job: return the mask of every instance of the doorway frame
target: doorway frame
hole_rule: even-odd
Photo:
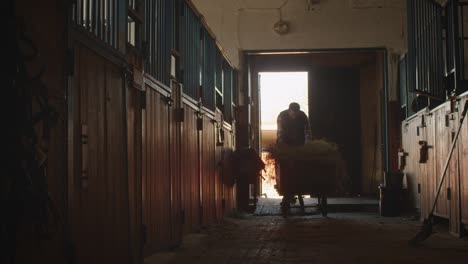
[[[252,56],[264,55],[266,56],[270,55],[289,54],[332,53],[352,53],[369,52],[382,53],[383,57],[382,74],[382,80],[381,109],[380,113],[381,117],[381,145],[382,171],[383,175],[388,174],[389,170],[390,144],[389,140],[391,135],[391,131],[389,131],[389,114],[388,110],[389,100],[389,82],[388,71],[389,53],[387,48],[383,47],[369,47],[367,48],[337,48],[329,49],[325,48],[313,49],[279,49],[257,50],[243,50],[242,55],[243,67],[244,71],[240,96],[240,101],[245,103],[242,107],[247,110],[242,112],[242,118],[248,122],[242,128],[247,131],[238,131],[239,135],[247,135],[247,140],[237,140],[242,144],[241,147],[251,147],[255,149],[260,153],[261,149],[261,140],[260,107],[260,95],[258,87],[258,78],[254,77],[260,72],[269,70],[253,69],[251,61]],[[260,189],[257,193],[261,193]]]

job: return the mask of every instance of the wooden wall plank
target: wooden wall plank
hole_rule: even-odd
[[[81,112],[79,122],[74,124],[78,127],[76,137],[81,138],[81,134],[87,134],[87,144],[83,144],[79,141],[79,145],[75,146],[80,162],[76,164],[79,169],[75,170],[73,196],[74,202],[72,216],[74,217],[72,239],[76,247],[76,263],[101,263],[106,260],[115,263],[127,263],[129,258],[129,236],[128,181],[126,146],[125,98],[123,80],[123,75],[119,67],[112,64],[88,49],[76,44],[76,56],[79,56],[79,63],[74,77],[80,81],[74,82],[74,89],[79,89],[80,103],[74,110]]]
[[[458,137],[452,156],[446,181],[448,186],[450,189],[450,198],[444,197],[448,199],[449,213],[449,229],[452,234],[459,236],[461,236],[461,189],[460,182],[461,184],[459,164],[460,158],[459,154],[460,142]],[[448,153],[453,142],[456,132],[459,128],[460,124],[459,120],[461,112],[454,112],[449,115],[451,120],[450,125],[448,150],[447,153]],[[446,156],[444,160],[447,158]]]
[[[178,83],[171,80],[171,97],[174,103],[170,104],[168,125],[170,130],[169,135],[169,149],[168,149],[170,157],[170,195],[171,205],[170,209],[171,213],[170,217],[171,229],[171,237],[170,246],[175,247],[181,243],[182,235],[182,221],[181,217],[182,209],[182,200],[181,177],[181,126],[182,121],[176,115],[175,111],[179,111],[182,105],[181,98],[182,88]]]
[[[435,121],[435,142],[434,146],[435,152],[435,168],[436,184],[435,188],[436,188],[441,176],[442,170],[448,154],[451,142],[451,131],[450,127],[446,127],[446,115],[448,110],[446,105],[443,106],[434,111],[433,110]],[[447,189],[449,186],[449,181],[450,180],[445,180],[443,184],[438,201],[435,213],[436,215],[447,218],[449,217],[449,204],[447,198]],[[450,178],[450,171],[448,171],[449,175],[446,175],[448,179]],[[435,193],[435,189],[433,190]]]
[[[202,166],[201,170],[202,176],[201,174],[202,183],[201,181],[202,195],[202,224],[207,225],[213,222],[215,218],[215,133],[215,129],[212,117],[205,115],[203,118],[202,146],[201,165]]]
[[[224,186],[224,196],[223,198],[225,202],[224,215],[228,215],[233,213],[233,211],[236,207],[235,186],[234,176],[232,172],[233,171],[232,164],[232,154],[234,149],[234,145],[233,134],[232,130],[224,128],[225,141],[224,143],[222,160],[223,158],[223,177],[222,181]]]
[[[459,112],[450,112],[450,102],[447,102],[427,113],[421,112],[409,120],[402,126],[403,142],[403,147],[408,154],[405,172],[408,177],[410,193],[413,198],[417,197],[414,188],[412,180],[416,178],[421,186],[420,202],[421,214],[422,218],[427,218],[430,212],[435,195],[452,142],[454,136],[459,125]],[[446,177],[441,189],[440,195],[436,206],[435,215],[444,218],[449,219],[450,232],[460,236],[461,233],[461,223],[460,219],[464,219],[466,215],[464,201],[466,198],[466,180],[464,175],[466,155],[463,153],[466,146],[466,130],[462,130],[460,137],[449,165]],[[428,160],[424,163],[419,163],[419,141],[426,141],[429,147],[428,152]],[[414,136],[411,131],[416,129],[419,130],[419,136]],[[449,198],[448,193],[449,188],[451,194]],[[424,115],[424,121],[421,119]]]
[[[421,205],[420,198],[418,191],[418,184],[420,184],[420,179],[419,150],[419,141],[418,128],[417,128],[420,123],[420,117],[416,116],[410,120],[408,120],[402,124],[402,134],[403,138],[402,145],[404,150],[407,154],[406,159],[406,165],[404,169],[404,172],[406,175],[408,185],[409,199],[409,203],[413,209],[416,208],[420,209]]]
[[[141,93],[142,92],[130,86],[127,90],[127,142],[128,174],[128,178],[130,222],[130,236],[131,258],[133,263],[140,263],[143,255],[142,248],[142,234],[141,225],[142,221],[141,217],[142,211],[142,205],[141,201],[142,195],[141,169],[142,159],[141,138],[142,134]]]
[[[463,224],[468,225],[468,119],[466,118],[463,125],[458,144],[459,148],[459,152],[460,182],[460,193],[461,207],[460,205],[461,211],[461,220]],[[462,99],[460,103],[460,111],[465,104],[468,100],[468,95],[465,95]]]
[[[423,218],[427,218],[432,205],[435,193],[436,179],[435,160],[436,156],[435,141],[435,132],[434,127],[435,119],[433,114],[429,115],[425,115],[424,120],[425,126],[420,129],[422,135],[422,139],[426,141],[429,147],[428,152],[428,160],[424,163],[420,164],[421,173],[419,181],[421,186],[421,192],[420,196],[421,206],[421,214]]]
[[[194,232],[199,230],[200,205],[199,174],[199,161],[198,140],[199,140],[197,128],[197,118],[196,111],[188,105],[184,105],[184,120],[182,130],[182,190],[183,201],[182,205],[185,213],[184,233]]]
[[[170,247],[171,237],[171,211],[170,182],[169,151],[170,147],[169,140],[169,108],[162,100],[163,95],[148,86],[146,88],[146,108],[143,112],[144,128],[142,140],[143,152],[142,177],[143,187],[142,201],[143,205],[143,223],[146,229],[146,243],[144,249],[144,255],[148,256],[159,250]]]
[[[215,177],[214,181],[215,187],[215,218],[218,220],[222,218],[224,214],[224,194],[225,188],[223,181],[224,172],[223,171],[223,155],[224,145],[216,145],[215,150],[215,172],[214,177]],[[223,128],[218,128],[219,122],[216,126],[217,131],[215,135],[220,132]]]

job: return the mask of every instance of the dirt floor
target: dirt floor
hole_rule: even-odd
[[[174,251],[157,254],[145,260],[145,264],[168,263],[279,263],[426,263],[468,263],[468,239],[458,239],[448,234],[442,226],[420,247],[410,247],[407,242],[419,229],[420,222],[407,218],[383,218],[374,213],[335,213],[326,218],[319,215],[305,216],[295,216],[285,219],[280,216],[256,216],[248,215],[236,218],[227,218],[222,223],[214,225],[198,234],[187,235],[182,246]]]

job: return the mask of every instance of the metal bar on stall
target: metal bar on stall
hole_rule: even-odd
[[[461,80],[465,80],[466,79],[465,72],[465,62],[464,64],[465,57],[465,53],[464,49],[465,45],[464,26],[464,6],[466,6],[461,4],[461,3],[459,3],[460,15],[460,20],[459,18],[460,24],[460,28],[461,26],[460,33],[460,37],[459,35],[460,43],[460,66]]]

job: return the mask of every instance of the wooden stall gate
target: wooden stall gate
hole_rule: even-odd
[[[69,124],[70,145],[72,149],[70,156],[72,170],[70,175],[69,188],[69,216],[71,227],[71,239],[76,263],[127,263],[129,259],[129,215],[126,128],[125,110],[126,106],[125,99],[124,73],[122,69],[78,42],[73,43],[75,62],[71,93],[71,114]]]
[[[128,85],[127,90],[127,115],[127,147],[128,169],[129,210],[130,216],[130,241],[131,259],[133,263],[141,263],[143,255],[142,232],[142,180],[141,176],[142,170],[142,108],[145,102],[142,102],[142,93],[141,86],[136,87],[131,84],[134,84],[127,79]]]
[[[201,222],[201,211],[200,175],[200,152],[201,144],[200,146],[201,127],[198,120],[202,120],[200,110],[197,104],[187,97],[183,96],[183,101],[184,120],[182,126],[182,132],[181,151],[182,158],[181,162],[182,170],[182,196],[183,228],[183,232],[186,233],[194,232],[199,230]]]
[[[421,120],[421,113],[418,114],[409,119],[402,123],[402,139],[403,137],[402,145],[405,152],[405,156],[406,164],[404,171],[406,175],[407,185],[409,195],[408,199],[411,207],[419,210],[421,209],[420,190],[421,175],[422,165],[419,161],[419,147],[418,143],[421,139],[420,140],[421,134],[420,128]]]
[[[222,147],[221,157],[220,157],[222,164],[222,173],[223,195],[222,199],[223,201],[223,215],[228,215],[233,213],[237,206],[236,203],[236,189],[232,166],[232,156],[234,149],[234,132],[231,125],[225,123],[223,127],[224,131],[224,143]]]
[[[425,109],[402,123],[403,148],[406,153],[406,165],[404,170],[408,181],[408,190],[411,195],[412,203],[416,208],[420,208],[421,218],[427,218],[433,202],[440,177],[456,132],[459,126],[459,114],[468,96],[464,95],[458,103],[458,111],[451,111],[450,101],[445,103],[430,111]],[[446,177],[436,206],[435,215],[449,220],[450,232],[461,236],[463,228],[462,224],[468,224],[468,214],[468,177],[465,172],[468,171],[468,158],[467,151],[468,129],[466,121],[462,130],[449,165]]]
[[[425,200],[428,206],[426,210],[429,210],[439,181],[453,140],[455,128],[458,128],[457,113],[450,113],[450,105],[446,103],[431,111],[431,116],[433,121],[432,129],[434,137],[434,144],[432,147],[434,151],[434,160],[432,170],[433,174],[429,172],[425,182],[428,187]],[[455,233],[459,233],[459,221],[456,215],[459,210],[456,208],[459,204],[454,197],[460,194],[456,190],[459,183],[457,166],[458,158],[458,150],[456,148],[452,157],[445,180],[443,184],[436,208],[435,215],[445,218],[450,219],[450,230]],[[429,196],[432,199],[428,200]]]
[[[234,135],[230,125],[222,121],[220,113],[218,112],[215,119],[210,111],[204,108],[199,108],[194,100],[183,94],[183,103],[184,119],[182,127],[182,181],[183,227],[184,233],[194,232],[199,230],[200,226],[209,224],[224,217],[225,213],[230,212],[235,208],[235,202],[234,181],[230,173],[231,167],[231,155],[234,141],[233,139]],[[224,133],[224,140],[223,144],[217,140],[221,129]]]
[[[181,238],[181,184],[180,169],[181,171],[180,156],[181,126],[180,121],[176,119],[175,111],[180,105],[180,86],[174,81],[170,89],[145,77],[146,106],[142,112],[142,204],[144,243],[144,255],[147,256],[159,250],[166,249],[180,244]]]
[[[460,179],[460,196],[461,204],[460,208],[462,208],[461,213],[461,221],[465,228],[465,230],[468,225],[468,120],[465,120],[460,136],[458,140],[459,159]],[[464,106],[468,101],[468,93],[465,93],[460,102],[460,106]]]
[[[205,226],[213,222],[216,218],[215,188],[215,147],[215,117],[213,113],[206,109],[204,109],[205,114],[203,117],[203,125],[200,145],[201,147],[201,182],[200,186],[201,190],[201,196],[202,219],[201,223]]]

